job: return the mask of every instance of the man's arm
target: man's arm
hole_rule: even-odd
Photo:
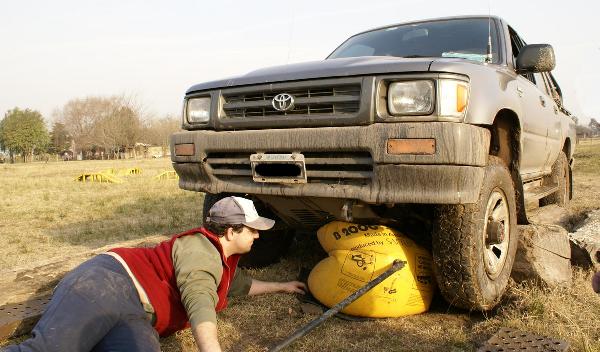
[[[186,236],[175,240],[172,251],[172,256],[177,283],[181,296],[181,301],[187,312],[198,351],[221,351],[218,340],[215,307],[218,301],[217,286],[222,274],[221,259],[218,252],[206,238],[198,236]]]
[[[305,294],[306,290],[306,287],[304,283],[298,281],[282,282],[269,282],[252,279],[252,283],[248,295],[257,295],[267,293],[283,292],[292,293],[296,293]]]
[[[202,352],[220,352],[221,350],[218,340],[217,331],[217,326],[212,322],[206,322],[200,323],[194,327],[192,329],[193,334],[198,350]]]

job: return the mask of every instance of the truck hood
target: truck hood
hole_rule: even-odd
[[[256,70],[244,75],[221,80],[197,84],[188,89],[186,93],[211,89],[238,86],[297,80],[373,74],[419,72],[427,72],[433,58],[404,58],[384,56],[371,56],[369,57],[360,57],[333,59],[277,66]]]

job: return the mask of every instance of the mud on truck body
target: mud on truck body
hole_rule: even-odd
[[[561,90],[550,72],[556,63],[550,45],[527,45],[502,18],[473,16],[438,19],[394,25],[363,32],[348,39],[325,60],[262,69],[234,78],[195,85],[187,91],[184,102],[183,131],[171,137],[172,160],[182,189],[205,192],[205,210],[226,194],[242,194],[254,199],[280,220],[277,228],[261,236],[260,246],[272,249],[254,257],[259,261],[284,250],[290,229],[313,230],[334,219],[370,224],[377,223],[394,226],[432,249],[437,282],[445,298],[454,305],[469,309],[488,310],[500,300],[508,282],[518,243],[517,223],[527,223],[526,203],[565,205],[571,197],[571,168],[575,137],[574,122],[563,106]]]

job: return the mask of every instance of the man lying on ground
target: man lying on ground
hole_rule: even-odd
[[[227,197],[215,203],[210,210],[203,227],[176,235],[152,248],[117,248],[88,260],[68,274],[59,284],[41,319],[33,329],[31,338],[18,345],[8,346],[4,351],[160,351],[159,336],[166,336],[190,326],[199,351],[221,351],[217,336],[216,313],[227,306],[227,297],[246,294],[253,295],[274,292],[305,293],[306,287],[302,282],[266,282],[253,279],[240,270],[236,270],[240,255],[249,252],[254,240],[259,237],[259,230],[267,230],[273,227],[275,221],[259,216],[251,200],[238,197]]]

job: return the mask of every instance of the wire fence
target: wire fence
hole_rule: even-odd
[[[577,144],[586,145],[600,144],[600,137],[588,137],[586,138],[578,138],[577,140]]]

